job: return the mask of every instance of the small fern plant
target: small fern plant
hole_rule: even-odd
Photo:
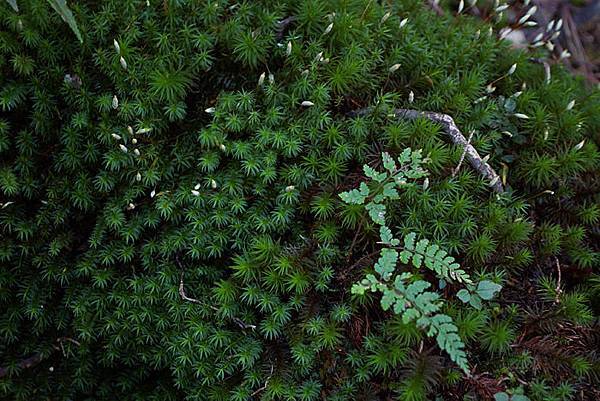
[[[419,278],[409,270],[397,274],[396,268],[399,262],[404,265],[411,265],[418,270],[423,266],[435,272],[442,282],[454,282],[464,284],[467,289],[461,289],[460,300],[478,307],[480,299],[491,299],[502,287],[489,281],[482,281],[475,285],[469,276],[448,253],[425,238],[417,241],[416,233],[408,233],[401,241],[393,236],[391,229],[385,224],[386,201],[399,199],[398,190],[407,185],[414,185],[416,180],[427,176],[427,172],[422,165],[426,162],[423,158],[420,150],[414,151],[407,147],[397,158],[399,164],[387,153],[382,153],[382,160],[385,171],[379,172],[367,165],[362,169],[371,182],[361,182],[358,188],[340,194],[340,198],[346,203],[364,205],[372,221],[379,226],[380,239],[379,244],[383,245],[379,258],[374,267],[375,274],[367,274],[365,278],[352,286],[352,294],[364,295],[367,290],[382,293],[381,305],[384,310],[391,310],[396,314],[401,315],[404,323],[416,322],[417,326],[425,330],[428,337],[436,337],[437,343],[463,371],[469,372],[465,346],[451,317],[442,313],[443,299],[439,293],[431,290],[432,284]]]

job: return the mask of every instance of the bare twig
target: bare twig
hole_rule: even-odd
[[[499,176],[490,165],[481,158],[477,151],[467,140],[456,125],[452,117],[448,115],[440,113],[425,111],[421,111],[410,109],[396,109],[394,112],[395,116],[401,119],[413,120],[421,118],[426,118],[439,124],[443,127],[446,134],[454,144],[463,148],[467,159],[473,168],[488,181],[490,186],[496,192],[501,194],[505,191]],[[368,114],[372,111],[371,107],[351,112],[350,116],[363,116]]]
[[[183,270],[180,275],[179,293],[182,299],[187,301],[206,306],[203,302],[194,298],[188,297],[185,292],[183,277]],[[214,309],[212,310],[217,310],[217,308],[213,306],[210,306]]]
[[[42,362],[43,359],[41,354],[36,354],[28,358],[21,360],[18,364],[17,362],[17,367],[20,369],[30,368],[35,366]],[[9,371],[9,368],[4,367],[0,367],[0,378],[4,377],[4,376],[8,375]]]
[[[454,170],[452,174],[453,178],[458,173],[464,160],[467,151],[467,147],[465,147],[461,155],[459,162],[457,166]],[[474,134],[474,130],[471,130],[469,136],[467,140],[467,145],[470,145]]]
[[[266,389],[271,378],[272,378],[274,367],[272,364],[271,367],[270,373],[265,382],[264,385],[259,388],[251,394],[251,398],[255,396]]]
[[[289,27],[289,26],[298,18],[294,16],[290,16],[280,21],[278,21],[276,34],[276,38],[277,42],[280,42],[284,37],[286,32]]]
[[[78,346],[81,346],[81,343],[74,339],[70,337],[59,337],[56,341],[60,343],[65,342],[65,341],[70,342]]]
[[[207,307],[215,311],[219,311],[219,309],[213,305],[209,305],[197,299],[187,296],[183,279],[183,267],[180,261],[178,256],[176,256],[176,260],[181,270],[180,276],[179,291],[180,296],[183,300],[187,301]],[[245,323],[244,321],[236,317],[230,317],[231,320],[238,325],[241,329],[256,329],[255,325]]]
[[[556,304],[560,303],[560,295],[562,294],[561,283],[562,274],[561,271],[561,267],[559,261],[557,257],[555,257],[555,261],[557,270],[557,277],[558,275],[557,281],[557,285],[555,289],[555,302]]]

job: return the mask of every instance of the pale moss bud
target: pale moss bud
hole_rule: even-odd
[[[121,56],[119,61],[121,65],[124,70],[127,70],[128,66],[126,60]]]
[[[115,39],[114,38],[113,43],[116,53],[120,55],[121,51],[120,46],[117,40]]]
[[[571,100],[573,101],[570,101],[566,107],[567,112],[568,111],[572,109],[575,105],[575,100]]]
[[[399,69],[401,65],[402,64],[398,63],[393,65],[389,68],[389,72],[392,73],[393,73]]]
[[[112,101],[112,107],[113,109],[117,109],[119,105],[119,101],[116,95],[114,95]]]
[[[211,187],[212,189],[216,189],[217,187],[217,182],[213,179],[211,179]]]
[[[387,13],[383,15],[380,21],[380,24],[384,24],[389,18],[391,16],[391,12],[387,12]]]
[[[305,107],[309,107],[314,106],[314,103],[310,101],[303,101],[301,104],[301,106]]]
[[[128,149],[125,145],[121,144],[119,146],[121,150],[125,153],[129,152],[128,151]]]
[[[580,142],[576,145],[575,144],[574,150],[576,151],[581,150],[585,143],[585,140],[583,140]]]

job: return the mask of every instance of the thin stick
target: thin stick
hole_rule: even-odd
[[[187,301],[207,307],[208,307],[214,311],[218,311],[219,309],[213,305],[209,305],[197,299],[187,296],[183,279],[183,269],[180,274],[179,293],[183,300]],[[231,320],[238,325],[241,329],[247,329],[249,328],[253,330],[257,327],[254,325],[245,323],[244,321],[236,317],[230,317]],[[176,260],[181,269],[182,267],[181,263],[178,257],[176,257]]]
[[[558,278],[557,279],[557,285],[555,289],[555,294],[556,292],[555,298],[555,302],[556,304],[560,303],[560,295],[562,294],[561,283],[561,275],[562,277],[561,269],[559,261],[557,257],[555,257],[555,261],[556,265]]]
[[[251,397],[253,397],[257,395],[259,393],[263,391],[267,388],[269,382],[272,377],[273,373],[273,365],[271,365],[271,369],[270,373],[265,382],[264,385],[259,388],[251,394]]]
[[[457,173],[458,173],[463,162],[467,151],[467,147],[465,147],[461,155],[459,162],[457,166],[454,170],[451,177],[455,177]],[[470,145],[471,143],[472,138],[474,134],[474,130],[471,130],[471,131],[467,140],[467,144]]]
[[[20,369],[30,368],[35,366],[42,362],[42,358],[41,354],[36,354],[31,357],[24,359],[17,363],[17,367]],[[5,367],[0,367],[0,378],[4,377],[4,376],[8,375],[9,371],[9,369]]]
[[[421,118],[425,118],[440,124],[443,127],[446,134],[454,144],[463,148],[465,152],[465,156],[473,168],[488,181],[490,186],[496,193],[504,193],[504,188],[499,176],[490,165],[481,158],[477,151],[467,140],[456,125],[452,117],[448,115],[440,113],[425,111],[421,111],[410,109],[395,109],[394,114],[397,118],[404,119],[413,120]],[[372,108],[364,108],[348,114],[351,116],[365,116],[372,112]]]

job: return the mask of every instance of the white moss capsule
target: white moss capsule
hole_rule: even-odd
[[[464,0],[460,0],[458,8],[458,14],[462,13],[462,12],[464,8]]]
[[[150,194],[150,198],[154,198],[155,194],[156,196],[156,191],[157,190],[153,189]]]
[[[137,134],[143,134],[148,133],[152,131],[152,128],[149,128],[145,127],[147,128],[142,128],[137,130],[136,133]]]
[[[129,203],[127,208],[128,210],[132,210],[135,209],[136,205],[135,207],[135,204],[131,203]]]
[[[508,3],[503,5],[499,6],[494,10],[498,13],[501,13],[508,9],[509,7]]]
[[[408,22],[408,18],[403,18],[405,19],[402,19],[399,25],[400,30],[401,29],[405,26],[406,26],[407,22]]]
[[[121,56],[119,61],[121,65],[124,70],[127,70],[128,66],[126,60]]]
[[[546,129],[544,131],[543,139],[546,140],[548,139],[549,135],[549,131],[550,130]]]
[[[389,18],[391,16],[391,12],[387,12],[387,13],[383,15],[380,21],[380,24],[384,24]]]
[[[526,115],[521,113],[514,113],[513,116],[520,119],[529,119],[529,116]]]
[[[119,140],[121,140],[121,136],[117,134],[113,133],[111,135],[114,139]]]
[[[263,72],[259,77],[257,85],[260,86],[261,86],[265,83],[264,82],[266,76],[266,72]]]
[[[393,65],[389,68],[389,72],[392,73],[393,73],[399,69],[401,65],[402,64],[398,63]]]
[[[510,68],[507,73],[507,75],[511,75],[515,72],[517,67],[517,63],[516,63],[514,64],[513,64]]]
[[[225,152],[226,150],[226,146],[224,144],[220,144],[219,147],[221,151]]]
[[[538,35],[537,34],[533,40],[534,43],[539,41],[543,38],[544,34],[544,32],[540,32]]]
[[[585,144],[585,140],[583,140],[580,142],[576,145],[575,144],[574,150],[577,151],[581,149],[584,145]]]
[[[292,51],[292,42],[290,41],[288,41],[286,51],[286,55],[289,56],[291,55]]]
[[[201,185],[201,183],[200,185],[199,183],[195,185],[194,188],[196,190],[200,189]]]
[[[558,20],[556,24],[555,29],[556,31],[560,31],[562,27],[563,23],[563,19],[562,18]]]
[[[531,16],[532,15],[526,14],[519,19],[517,24],[519,25],[523,24],[528,21]]]
[[[134,149],[134,153],[136,156],[140,156],[140,151],[138,149]]]
[[[269,74],[268,76],[269,82],[272,86],[275,82],[274,74],[270,73]]]
[[[114,95],[112,101],[112,107],[113,109],[117,109],[119,105],[119,101],[116,95]]]
[[[139,172],[137,173],[135,178],[137,182],[140,182],[142,178],[141,174]]]
[[[534,27],[538,25],[536,21],[528,21],[523,24],[526,27]]]
[[[519,92],[515,92],[513,95],[513,97],[517,98],[522,95],[523,91],[517,91]]]
[[[549,32],[553,30],[555,22],[553,19],[552,21],[550,21],[546,27],[546,31]]]
[[[427,190],[429,186],[429,179],[430,178],[426,177],[423,183],[423,191]]]
[[[205,108],[205,112],[209,114],[214,114],[215,110],[216,110],[215,107],[210,107],[206,109]]]
[[[128,151],[128,149],[125,145],[121,144],[119,146],[121,150],[125,153],[129,152]]]
[[[200,194],[199,191],[195,190],[193,190],[191,191],[192,195],[197,196],[201,195]]]
[[[217,182],[213,179],[211,179],[211,187],[212,189],[216,189],[217,187]]]
[[[129,134],[129,135],[133,136],[134,134],[133,128],[130,125],[129,127],[128,125],[127,130]]]
[[[288,193],[293,191],[295,190],[295,186],[291,185],[289,187],[288,185],[285,189],[285,192],[289,192]]]
[[[314,60],[314,62],[320,62],[318,61],[322,60],[323,56],[323,52],[319,52],[316,56]]]
[[[486,86],[486,93],[490,94],[494,92],[496,90],[496,86],[495,88],[492,84],[490,84]]]
[[[409,103],[413,103],[414,99],[414,92],[412,91],[410,91],[408,98]]]
[[[334,24],[333,22],[329,24],[326,28],[324,32],[324,35],[326,35],[331,32],[332,28],[333,29]]]
[[[132,144],[135,144],[133,145],[137,144],[138,140],[135,138],[132,139]]]
[[[527,11],[526,15],[532,16],[537,10],[537,6],[533,5],[535,6],[533,6]]]
[[[305,107],[309,107],[314,106],[314,103],[310,101],[303,101],[301,104],[301,106]]]
[[[120,55],[121,51],[120,46],[117,40],[115,39],[114,38],[113,43],[116,53]]]
[[[575,100],[571,100],[573,101],[570,101],[566,107],[567,112],[568,111],[572,109],[575,105]]]

